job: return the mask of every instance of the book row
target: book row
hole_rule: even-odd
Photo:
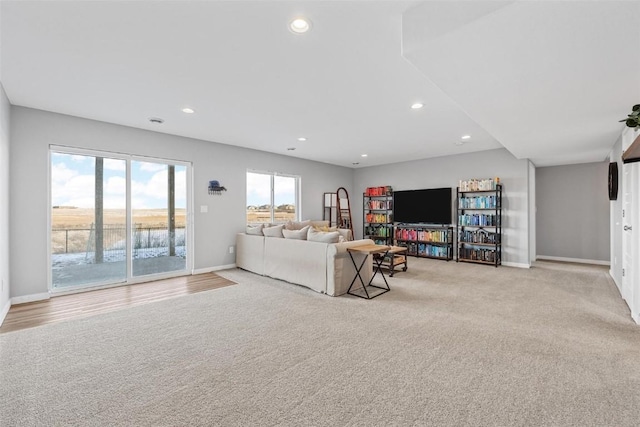
[[[467,230],[463,230],[459,232],[459,238],[460,242],[467,243],[484,243],[493,244],[500,243],[500,235],[495,233],[489,232],[485,230],[477,230],[471,231]]]
[[[382,196],[391,195],[392,193],[392,187],[390,186],[381,186],[379,187],[367,187],[365,190],[365,196]]]
[[[479,179],[459,180],[459,191],[480,191],[495,190],[499,184],[499,178],[498,177],[494,178]]]
[[[408,255],[430,257],[447,258],[451,258],[451,251],[450,247],[444,246],[436,246],[428,244],[422,243],[413,243],[399,242],[397,246],[407,247],[407,251]]]
[[[391,215],[389,214],[381,214],[367,213],[365,217],[365,221],[368,223],[388,223],[392,222],[391,219]]]
[[[380,209],[391,210],[392,208],[392,201],[390,200],[370,200],[365,203],[365,209]]]
[[[498,207],[497,200],[496,196],[477,196],[473,197],[462,197],[458,199],[458,207],[461,209],[481,209],[494,208]]]
[[[496,262],[496,251],[493,249],[476,249],[464,247],[459,249],[459,259],[474,260],[489,262]]]
[[[365,236],[391,237],[392,233],[392,229],[389,227],[384,226],[378,227],[368,226],[366,227],[365,228]]]
[[[461,226],[495,226],[499,225],[496,215],[492,214],[465,214],[458,216],[458,224]]]
[[[451,234],[446,230],[428,230],[397,228],[395,233],[395,237],[397,240],[420,241],[441,242],[445,243],[447,242],[451,242]]]

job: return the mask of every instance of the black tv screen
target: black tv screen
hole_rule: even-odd
[[[393,192],[393,218],[394,222],[407,223],[444,224],[452,224],[452,188],[439,188],[437,189],[427,189],[400,191]]]

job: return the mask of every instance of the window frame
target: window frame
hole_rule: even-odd
[[[301,177],[298,175],[288,174],[261,170],[247,169],[245,176],[245,221],[247,225],[254,225],[265,224],[261,222],[249,222],[248,219],[248,189],[248,173],[266,175],[270,176],[270,199],[269,203],[270,207],[270,212],[269,223],[274,224],[283,224],[286,222],[276,222],[275,217],[275,184],[275,178],[280,177],[293,178],[295,185],[294,193],[295,201],[294,200],[295,208],[295,221],[300,221],[301,215]]]

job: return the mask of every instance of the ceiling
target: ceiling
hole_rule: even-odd
[[[624,1],[429,1],[425,2],[259,1],[4,1],[0,4],[1,52],[0,79],[12,104],[350,167],[362,167],[505,147],[517,158],[529,158],[538,166],[604,161],[624,125],[618,123],[640,99],[640,25],[640,3]],[[312,30],[302,35],[292,33],[286,25],[298,15],[311,19]],[[165,119],[161,125],[148,122],[151,116]],[[409,108],[415,102],[425,103],[422,109]],[[195,114],[182,113],[184,107],[194,108]],[[472,137],[461,144],[463,134]]]

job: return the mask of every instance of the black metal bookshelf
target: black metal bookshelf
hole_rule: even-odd
[[[502,263],[502,185],[496,183],[493,189],[485,190],[470,190],[462,191],[458,186],[456,201],[456,216],[457,220],[456,233],[456,258],[458,262],[468,262],[498,266]]]

